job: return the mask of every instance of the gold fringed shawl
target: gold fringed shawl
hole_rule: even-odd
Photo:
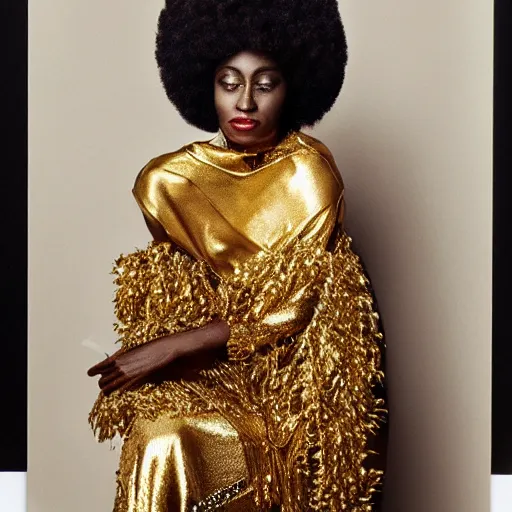
[[[378,427],[385,414],[383,401],[375,398],[371,389],[383,378],[380,368],[381,336],[369,286],[359,259],[350,249],[351,241],[347,235],[339,235],[332,253],[312,241],[299,242],[275,253],[261,253],[250,259],[232,275],[221,279],[215,291],[211,284],[214,275],[204,262],[197,262],[170,244],[151,243],[147,249],[120,258],[116,263],[116,311],[120,324],[116,327],[123,347],[128,348],[166,334],[206,324],[216,315],[229,321],[232,333],[228,343],[229,361],[217,362],[213,368],[201,371],[192,379],[144,385],[135,390],[98,397],[90,416],[90,422],[100,441],[111,438],[116,434],[126,435],[135,417],[154,418],[161,414],[176,416],[218,411],[236,428],[244,445],[250,478],[260,509],[280,501],[283,512],[347,510],[364,512],[371,511],[372,494],[380,482],[380,471],[363,469],[363,461],[368,456],[367,439]],[[305,324],[298,332],[285,322],[268,322],[274,311],[282,311],[298,297],[305,304],[312,304],[311,315],[296,321]]]

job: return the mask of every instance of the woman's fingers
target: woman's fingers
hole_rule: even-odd
[[[103,393],[107,395],[111,393],[125,384],[131,380],[125,375],[121,375],[109,383],[102,389]]]
[[[87,373],[91,377],[99,374],[110,368],[115,365],[116,357],[115,359],[115,354],[98,363],[89,369]]]
[[[106,373],[99,379],[98,384],[101,389],[102,389],[108,384],[123,375],[119,372],[117,371],[113,371],[109,373]]]
[[[125,391],[130,388],[139,384],[144,380],[145,376],[146,375],[131,379],[127,382],[118,388],[118,391],[121,392]]]

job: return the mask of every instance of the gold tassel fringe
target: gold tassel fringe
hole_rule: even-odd
[[[236,428],[244,445],[255,499],[261,510],[279,501],[283,512],[349,510],[355,512],[372,511],[372,495],[380,483],[381,472],[364,469],[363,462],[368,455],[367,440],[378,428],[386,413],[383,401],[375,398],[372,391],[382,378],[380,355],[383,342],[369,286],[359,259],[350,249],[351,239],[343,233],[338,236],[333,253],[326,251],[311,242],[304,242],[276,253],[256,256],[231,276],[221,280],[216,290],[211,283],[216,277],[204,262],[196,262],[170,244],[152,242],[147,249],[119,258],[115,267],[117,331],[123,348],[128,349],[161,336],[204,325],[217,316],[225,318],[233,329],[228,346],[231,361],[216,363],[213,368],[200,371],[194,380],[166,381],[160,384],[146,384],[135,390],[99,396],[90,414],[89,421],[100,441],[127,435],[135,417],[156,418],[159,414],[186,415],[218,411]],[[313,315],[298,334],[289,334],[290,326],[273,327],[264,324],[262,318],[292,301],[300,290],[300,295],[315,304]]]

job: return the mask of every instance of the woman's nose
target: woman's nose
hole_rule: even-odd
[[[254,99],[252,89],[251,87],[241,87],[241,93],[238,99],[236,106],[237,109],[244,112],[251,112],[257,110],[257,105]]]

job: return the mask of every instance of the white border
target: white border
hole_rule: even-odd
[[[26,473],[23,472],[15,473],[0,472],[0,510],[7,512],[26,512]]]
[[[512,475],[500,476],[502,475],[493,475],[491,478],[491,491],[492,495],[491,502],[492,500],[491,512],[512,512]]]

